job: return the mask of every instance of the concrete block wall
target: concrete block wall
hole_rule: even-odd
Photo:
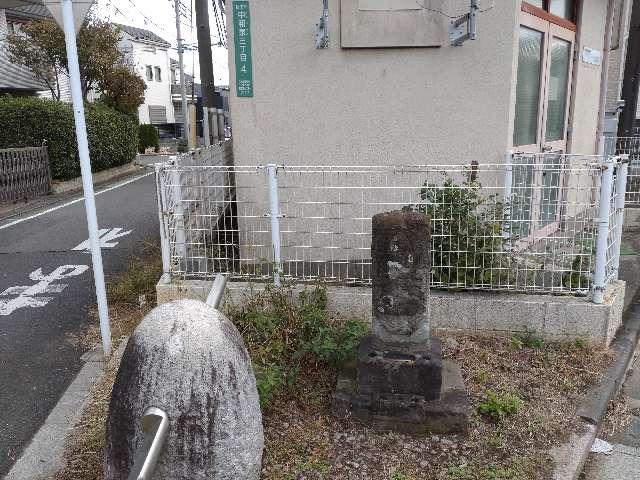
[[[431,328],[438,335],[445,335],[449,332],[469,334],[506,336],[531,333],[550,341],[573,341],[581,339],[595,345],[608,346],[622,323],[625,292],[625,282],[617,281],[612,283],[607,291],[604,304],[596,305],[587,297],[554,296],[550,295],[530,295],[478,292],[446,292],[431,290],[430,309]],[[360,318],[370,324],[372,316],[371,303],[371,289],[366,287],[328,286],[328,309],[334,315],[346,318]],[[213,282],[200,280],[176,281],[169,284],[157,284],[158,304],[184,298],[198,299],[205,301]],[[264,290],[265,284],[246,282],[229,282],[227,286],[224,302],[239,305],[253,295]],[[288,290],[293,301],[304,287],[296,286]]]

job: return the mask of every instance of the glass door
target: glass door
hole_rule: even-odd
[[[523,12],[519,36],[519,49],[513,143],[516,152],[532,154],[524,157],[520,165],[515,165],[512,199],[512,233],[521,238],[538,237],[548,235],[557,228],[562,199],[560,194],[563,180],[564,154],[567,150],[569,100],[572,75],[572,62],[575,37],[575,32],[534,15]]]

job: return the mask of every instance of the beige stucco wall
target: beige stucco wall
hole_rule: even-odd
[[[232,26],[229,27],[231,97],[236,143],[236,164],[249,165],[273,162],[303,165],[331,164],[335,165],[434,164],[478,161],[499,164],[512,139],[517,63],[517,30],[520,0],[496,2],[495,8],[479,15],[478,40],[459,47],[450,47],[445,37],[442,48],[342,49],[340,34],[340,0],[330,0],[330,48],[322,50],[314,49],[313,26],[322,12],[317,2],[307,0],[294,4],[280,0],[251,1],[254,98],[237,98],[235,90],[235,73]],[[579,59],[575,64],[575,81],[572,102],[572,126],[570,148],[573,153],[592,154],[595,150],[601,67],[584,64]],[[577,46],[579,58],[584,47],[602,50],[607,2],[600,0],[584,0]],[[469,3],[465,0],[445,0],[441,7],[448,14],[463,12]],[[448,18],[431,13],[443,23],[446,37]]]
[[[585,47],[597,49],[602,51],[604,44],[605,24],[607,12],[607,2],[602,0],[583,0],[583,7],[578,24],[579,28],[577,43],[578,60],[574,65],[575,72],[574,91],[572,102],[572,130],[570,134],[570,149],[571,153],[592,154],[596,153],[596,141],[602,67],[585,64],[582,60],[582,52]]]
[[[235,165],[279,164],[298,165],[363,165],[468,164],[473,160],[486,164],[503,163],[505,151],[512,146],[517,68],[520,0],[497,0],[493,9],[479,15],[478,39],[453,48],[445,37],[441,48],[395,48],[341,49],[340,24],[340,0],[330,0],[330,48],[321,50],[314,49],[313,26],[321,14],[321,1],[255,0],[251,2],[254,98],[238,98],[236,92],[232,24],[229,28],[230,98],[233,116]],[[283,259],[294,262],[368,258],[370,224],[368,220],[376,211],[391,210],[411,202],[410,195],[417,194],[425,176],[417,175],[412,187],[403,190],[400,201],[390,193],[322,189],[336,180],[330,174],[321,178],[300,174],[295,180],[296,187],[281,191]],[[268,210],[265,176],[236,175],[236,181],[246,199],[238,201],[241,256],[245,259],[270,258],[270,238],[263,214]],[[601,68],[576,62],[573,106],[572,152],[594,154]],[[603,48],[606,1],[584,0],[578,51],[584,47]],[[449,14],[464,12],[469,0],[442,0],[442,9]],[[502,187],[502,176],[480,178],[485,186]],[[437,15],[447,33],[448,19]],[[362,174],[352,185],[370,179]],[[360,208],[351,213],[344,204]],[[280,182],[292,181],[291,173]]]
[[[330,0],[330,47],[321,51],[314,48],[313,27],[320,17],[322,2],[310,1],[259,0],[251,2],[254,98],[236,97],[233,40],[233,27],[229,28],[229,45],[231,98],[236,144],[236,163],[240,165],[266,163],[356,165],[468,162],[477,159],[490,163],[500,162],[510,142],[512,118],[511,97],[517,21],[519,1],[498,1],[494,9],[479,15],[479,40],[452,48],[445,37],[442,48],[341,49],[340,37],[340,0]],[[461,13],[468,9],[468,0],[446,0],[442,8],[448,13]],[[448,19],[431,12],[443,24],[446,37]]]

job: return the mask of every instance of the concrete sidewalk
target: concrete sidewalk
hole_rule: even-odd
[[[632,418],[630,424],[623,430],[617,433],[609,440],[613,447],[612,451],[605,453],[591,453],[582,480],[623,480],[640,479],[640,348],[634,353],[635,359],[633,365],[629,371],[621,392],[628,397]],[[620,267],[620,277],[627,282],[627,289],[625,301],[627,307],[637,302],[640,291],[640,231],[625,231],[623,237],[623,254]]]
[[[640,359],[636,350],[636,359],[623,387],[623,392],[629,399],[629,404],[632,415],[632,419],[629,425],[623,430],[615,434],[611,440],[613,451],[606,453],[592,453],[584,475],[584,480],[615,480],[640,479]]]

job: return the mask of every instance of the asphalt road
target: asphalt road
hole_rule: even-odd
[[[0,477],[7,473],[82,366],[81,357],[84,351],[73,338],[83,333],[91,319],[87,312],[96,304],[91,257],[89,251],[77,250],[88,238],[84,202],[80,200],[70,205],[63,203],[0,222]],[[145,171],[147,175],[134,181],[124,180],[97,189],[96,201],[99,227],[103,230],[103,263],[106,276],[115,275],[125,270],[132,255],[140,253],[146,242],[158,242],[159,233],[154,176]]]

